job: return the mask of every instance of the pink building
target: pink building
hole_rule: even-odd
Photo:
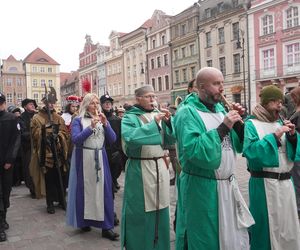
[[[295,87],[300,85],[300,0],[292,0],[288,1],[282,0],[278,1],[264,0],[256,0],[252,2],[252,6],[248,13],[249,27],[249,44],[250,66],[252,97],[251,106],[253,107],[259,100],[259,93],[261,88],[266,85],[272,84],[276,84],[285,92],[290,90]]]

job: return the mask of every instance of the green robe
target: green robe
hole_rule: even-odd
[[[203,249],[215,250],[219,249],[219,228],[218,205],[218,182],[216,179],[215,172],[219,167],[221,162],[222,152],[221,139],[216,129],[207,130],[198,112],[199,111],[211,113],[199,100],[198,95],[192,94],[187,97],[176,114],[174,120],[174,127],[178,144],[179,158],[182,169],[178,185],[177,221],[176,230],[176,250],[190,249],[199,250]],[[231,130],[230,137],[233,149],[235,151],[241,152],[242,148],[242,144],[234,130]],[[216,113],[226,113],[222,104],[215,104]],[[187,174],[189,172],[194,174]]]
[[[273,179],[255,178],[251,177],[249,181],[249,190],[250,210],[255,220],[256,224],[250,228],[251,240],[251,250],[284,249],[299,249],[299,240],[300,236],[297,215],[295,196],[291,180],[280,181]],[[289,172],[293,166],[292,162],[300,160],[300,138],[298,133],[297,137],[298,143],[295,151],[290,142],[282,138],[285,142],[279,150],[285,150],[285,155],[280,156],[278,146],[272,130],[276,130],[276,123],[263,123],[258,121],[253,117],[245,123],[245,134],[243,154],[247,159],[249,170],[256,171]],[[272,220],[272,224],[276,226],[269,225],[270,220]],[[269,212],[269,209],[274,209],[274,212]],[[257,128],[261,131],[259,135]]]
[[[144,187],[141,164],[144,160],[131,159],[132,157],[141,158],[141,154],[143,146],[152,145],[159,145],[163,146],[163,143],[168,144],[174,143],[174,139],[171,136],[172,131],[163,121],[162,125],[163,137],[160,132],[158,126],[154,120],[144,124],[139,117],[146,113],[137,107],[133,106],[130,110],[126,111],[125,116],[123,117],[121,126],[123,147],[125,153],[129,158],[126,164],[126,171],[124,193],[122,212],[121,244],[122,250],[125,245],[127,250],[144,250],[155,249],[166,250],[170,249],[170,237],[169,210],[169,206],[158,210],[159,217],[158,232],[158,242],[154,247],[154,242],[156,218],[156,211],[145,212],[145,206]],[[160,167],[166,167],[164,164]],[[169,185],[169,179],[167,180]]]

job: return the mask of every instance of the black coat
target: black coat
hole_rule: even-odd
[[[5,163],[9,163],[13,164],[15,160],[20,144],[20,126],[18,123],[17,118],[14,114],[4,111],[0,111],[0,163],[0,167],[3,167]]]

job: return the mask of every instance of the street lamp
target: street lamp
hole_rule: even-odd
[[[243,73],[243,80],[244,96],[244,106],[246,109],[246,86],[245,69],[245,46],[244,31],[240,29],[239,28],[238,34],[237,47],[237,49],[242,49],[242,57]],[[241,34],[241,40],[240,37],[240,32]]]

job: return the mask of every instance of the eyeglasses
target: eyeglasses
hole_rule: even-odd
[[[155,95],[149,95],[145,96],[140,96],[146,99],[154,98],[153,99],[157,98],[157,96]]]

